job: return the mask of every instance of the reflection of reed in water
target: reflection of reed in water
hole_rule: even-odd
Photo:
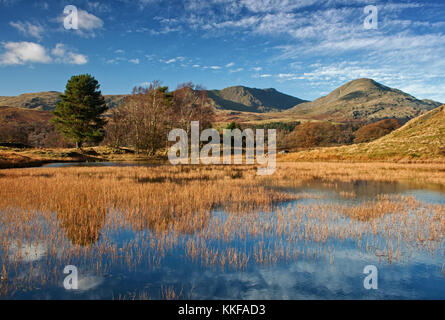
[[[97,242],[100,238],[101,232],[105,224],[106,218],[106,210],[103,208],[97,208],[93,211],[80,208],[75,210],[58,211],[57,216],[61,227],[65,232],[67,237],[73,245],[78,245],[83,247],[90,246]]]

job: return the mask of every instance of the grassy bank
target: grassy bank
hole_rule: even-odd
[[[0,169],[34,167],[49,163],[79,162],[131,161],[156,161],[163,160],[160,158],[151,158],[143,154],[135,154],[132,150],[126,149],[118,149],[106,147],[95,147],[93,148],[86,148],[82,150],[74,149],[36,149],[0,148]]]

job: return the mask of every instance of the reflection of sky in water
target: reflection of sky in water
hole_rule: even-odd
[[[142,162],[71,162],[51,163],[42,165],[42,167],[49,168],[56,168],[77,167],[151,167],[160,165],[152,162],[146,162],[140,161]]]
[[[220,266],[205,266],[197,260],[192,260],[186,257],[185,246],[180,244],[169,251],[159,266],[150,265],[146,262],[141,263],[133,270],[111,263],[106,273],[96,274],[90,270],[79,270],[79,290],[75,292],[64,291],[62,282],[57,286],[41,286],[37,289],[18,292],[12,297],[18,299],[108,299],[126,297],[139,293],[145,293],[151,298],[160,298],[160,287],[172,287],[176,292],[183,291],[183,298],[200,299],[445,299],[445,282],[443,246],[434,254],[417,250],[403,259],[390,263],[372,253],[367,251],[354,240],[339,241],[335,239],[329,239],[326,246],[333,248],[334,260],[326,259],[317,252],[316,263],[313,258],[302,257],[266,267],[258,266],[252,258],[244,271],[240,271],[227,265],[223,271]],[[344,199],[336,192],[318,185],[293,190],[322,195],[322,199],[306,199],[293,203],[282,204],[283,207],[306,204],[325,203],[355,204],[372,199],[377,195],[385,193],[412,196],[427,203],[445,204],[444,193],[383,184],[373,185],[355,186],[357,198],[353,199]],[[31,263],[34,267],[33,272],[37,274],[52,272],[51,267],[45,265],[46,245],[42,243],[19,245],[13,241],[10,251],[14,258],[23,263],[24,269],[18,277],[22,277]],[[218,240],[205,240],[210,247],[217,247],[222,251],[227,248],[242,247],[248,251],[258,245],[258,239],[239,240],[235,237],[226,242]],[[113,243],[119,244],[148,237],[151,231],[141,231],[136,233],[122,229],[119,233],[107,232],[106,237]],[[365,290],[363,286],[364,275],[363,270],[366,265],[376,265],[379,271],[379,290]],[[299,242],[298,245],[307,252],[317,251],[321,245],[310,241],[306,244]],[[212,218],[224,221],[226,213],[216,210]],[[289,245],[282,239],[265,239],[266,244],[272,246],[277,241],[285,245]],[[179,239],[187,239],[200,236],[180,235]],[[76,260],[69,263],[76,266]]]
[[[407,196],[413,196],[416,198],[428,203],[439,204],[445,204],[445,194],[440,192],[436,192],[420,190],[412,190],[414,191],[409,191],[402,193],[402,195]]]

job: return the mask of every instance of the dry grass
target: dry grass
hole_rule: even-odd
[[[427,184],[440,190],[444,190],[445,182],[445,164],[439,163],[431,163],[427,164],[419,163],[404,164],[400,163],[378,162],[365,162],[361,163],[345,162],[301,162],[297,163],[287,162],[280,162],[275,175],[264,178],[275,185],[285,185],[290,184],[295,186],[305,182],[319,180],[326,182],[336,182],[355,183],[361,181],[388,182],[399,182],[403,184],[417,185],[422,185]]]

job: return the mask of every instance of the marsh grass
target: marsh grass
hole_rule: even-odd
[[[351,241],[364,252],[371,254],[388,263],[408,259],[413,252],[427,252],[432,255],[442,254],[445,231],[445,206],[422,203],[411,196],[379,195],[371,200],[347,204],[319,201],[319,195],[282,191],[312,181],[321,181],[326,187],[335,189],[339,182],[350,183],[366,180],[372,181],[412,183],[426,182],[440,188],[445,184],[445,172],[436,165],[360,164],[302,163],[296,164],[282,163],[274,176],[262,177],[256,175],[256,168],[244,166],[177,166],[105,168],[58,168],[18,169],[3,171],[0,180],[0,268],[1,272],[0,295],[11,296],[24,290],[60,285],[64,265],[75,264],[85,273],[96,275],[106,274],[118,266],[130,273],[141,267],[152,269],[160,268],[178,250],[184,253],[183,261],[222,271],[228,270],[243,271],[256,264],[264,268],[301,259],[313,262],[335,263],[335,243]],[[164,299],[182,299],[186,297],[183,290],[162,285],[158,297]],[[340,197],[355,200],[357,196],[354,192],[338,190]],[[149,295],[137,292],[128,296],[118,294],[117,298],[143,298]],[[116,241],[117,237],[128,232],[133,236]]]

